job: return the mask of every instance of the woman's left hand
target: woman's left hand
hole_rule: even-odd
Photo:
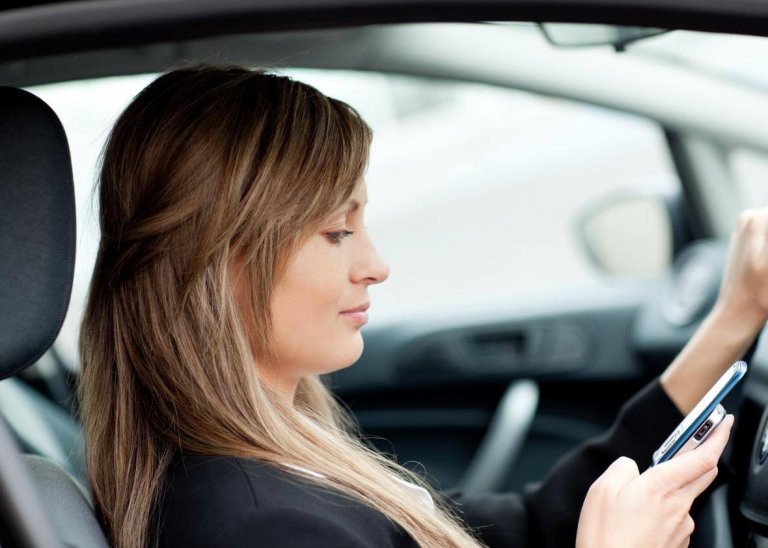
[[[761,328],[768,318],[768,208],[743,211],[740,215],[737,228],[732,234],[727,262],[717,301],[713,312],[728,319],[729,323],[754,332]]]
[[[661,382],[666,392],[682,413],[687,414],[734,361],[742,358],[757,334],[761,331],[768,317],[768,208],[744,211],[739,217],[738,226],[732,235],[724,275],[717,300],[712,310],[699,327],[694,336],[662,375]]]

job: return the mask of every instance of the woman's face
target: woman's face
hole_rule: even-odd
[[[360,357],[363,349],[363,341],[360,329],[367,321],[366,310],[369,304],[368,286],[382,282],[388,277],[389,267],[378,254],[364,227],[364,209],[367,202],[367,189],[364,180],[344,205],[327,217],[316,233],[310,236],[289,260],[286,271],[275,287],[271,305],[273,333],[277,363],[270,367],[261,367],[260,372],[265,381],[292,398],[299,380],[306,375],[328,373],[350,365]]]

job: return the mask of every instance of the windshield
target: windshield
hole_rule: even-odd
[[[768,40],[763,37],[719,34],[684,31],[675,31],[638,41],[628,46],[626,51],[632,55],[645,56],[660,61],[684,66],[692,71],[704,73],[730,81],[768,91]]]

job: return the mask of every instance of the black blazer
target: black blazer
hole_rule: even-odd
[[[338,493],[319,488],[271,465],[246,459],[185,454],[179,457],[169,472],[163,494],[155,510],[156,540],[161,547],[261,547],[319,547],[356,548],[412,547],[416,545],[406,532],[379,512]],[[524,494],[490,494],[479,496],[465,496],[457,491],[445,493],[470,527],[475,528],[482,541],[491,547],[573,546],[581,507],[589,485],[620,455],[633,458],[642,471],[650,462],[651,454],[683,417],[655,380],[626,403],[609,431],[579,447],[562,458],[543,482],[527,489]]]

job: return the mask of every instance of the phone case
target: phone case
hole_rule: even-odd
[[[654,453],[651,466],[655,466],[673,457],[693,439],[693,448],[703,441],[715,425],[714,421],[718,416],[718,407],[723,399],[731,390],[746,374],[747,365],[743,360],[733,364],[722,376]],[[712,419],[712,424],[707,427],[703,426]],[[694,438],[701,433],[701,437],[698,441]]]

